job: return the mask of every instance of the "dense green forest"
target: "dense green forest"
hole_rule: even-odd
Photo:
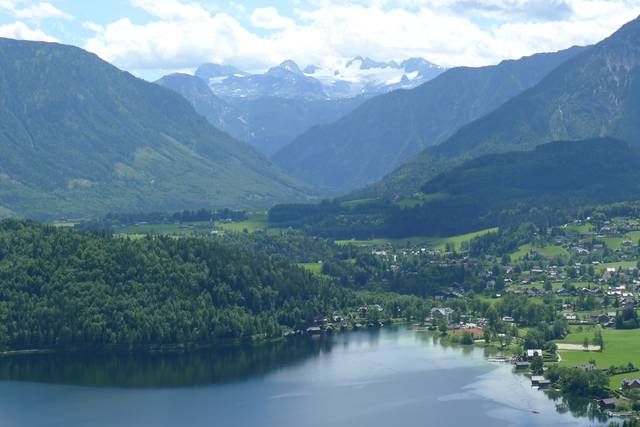
[[[162,237],[131,239],[96,233],[79,233],[30,222],[6,220],[0,226],[0,346],[14,348],[55,347],[207,343],[219,338],[246,338],[257,334],[280,336],[284,328],[298,328],[312,322],[315,316],[357,305],[359,301],[354,293],[324,281],[301,268],[292,266],[279,257],[255,255],[212,239],[177,239]]]
[[[363,251],[295,233],[277,235],[232,233],[212,238],[176,238],[168,236],[151,236],[136,238],[114,236],[106,232],[82,232],[31,222],[11,219],[0,222],[0,349],[123,347],[148,347],[170,345],[207,345],[223,339],[247,339],[282,336],[283,332],[304,329],[320,317],[351,313],[364,304],[382,304],[389,308],[383,315],[386,319],[392,314],[410,319],[424,318],[432,306],[429,302],[416,296],[429,295],[429,282],[406,281],[401,274],[394,281],[386,263]],[[324,261],[323,274],[316,274],[294,264]],[[451,275],[441,274],[433,289],[451,279]]]
[[[614,139],[595,139],[586,141],[556,142],[539,146],[532,151],[489,155],[471,160],[430,180],[422,188],[423,199],[416,198],[416,204],[406,205],[395,200],[381,199],[366,200],[357,204],[344,203],[339,200],[328,201],[315,205],[279,205],[270,210],[269,219],[273,225],[298,227],[311,234],[341,238],[357,238],[455,235],[497,226],[514,226],[527,221],[532,221],[544,227],[565,222],[585,206],[640,199],[640,153],[636,147]]]

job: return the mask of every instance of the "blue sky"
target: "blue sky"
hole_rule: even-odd
[[[151,0],[0,0],[0,36],[25,39],[57,41],[85,48],[120,67],[150,80],[171,71],[191,71],[203,62],[217,62],[231,64],[250,71],[259,71],[290,57],[303,66],[313,64],[323,67],[334,67],[357,55],[369,56],[381,60],[402,59],[413,56],[420,56],[444,66],[469,65],[486,65],[543,51],[553,51],[576,45],[595,43],[640,14],[640,0],[279,0],[275,1]]]

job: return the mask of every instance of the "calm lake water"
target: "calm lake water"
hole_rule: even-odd
[[[547,394],[531,388],[527,378],[513,374],[510,366],[487,363],[482,349],[442,346],[431,334],[405,328],[347,333],[320,339],[298,338],[276,343],[183,354],[159,355],[33,355],[0,359],[0,427],[148,426],[293,427],[330,426],[339,427],[492,426],[580,426],[607,425],[606,418],[597,419],[597,412],[589,402],[554,400]]]

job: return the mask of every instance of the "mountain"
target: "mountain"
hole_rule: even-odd
[[[447,195],[434,202],[425,204],[413,210],[409,209],[399,213],[394,222],[400,227],[405,216],[429,227],[440,221],[443,227],[455,228],[468,223],[468,229],[489,227],[509,222],[512,215],[527,217],[530,209],[543,208],[550,212],[591,205],[640,199],[640,149],[638,145],[634,145],[611,138],[598,138],[589,140],[554,142],[537,146],[531,151],[485,155],[468,161],[428,181],[421,189],[425,195]],[[455,221],[457,225],[447,224]]]
[[[247,98],[230,98],[226,101],[215,95],[204,81],[197,77],[185,74],[172,74],[161,79],[155,83],[173,90],[188,100],[199,114],[203,115],[210,123],[234,137],[248,143],[264,154],[271,155],[313,126],[332,122],[347,114],[366,100],[362,97],[339,100],[322,100],[269,97]]]
[[[302,70],[294,61],[287,60],[261,74],[250,74],[228,65],[204,64],[195,71],[195,76],[207,84],[211,93],[206,92],[202,84],[183,75],[166,77],[156,82],[179,93],[190,101],[196,110],[217,127],[250,144],[264,154],[271,156],[303,133],[315,126],[329,124],[348,114],[371,96],[400,88],[411,88],[441,73],[443,69],[421,58],[412,58],[399,63],[392,62],[386,63],[374,61],[368,58],[356,57],[339,70],[325,70],[310,64]]]
[[[227,98],[227,102],[242,112],[242,118],[246,123],[251,132],[246,141],[263,153],[270,156],[288,144],[301,134],[315,126],[333,122],[349,113],[366,101],[365,97],[359,97],[335,100],[319,99],[285,98],[269,96],[253,98]]]
[[[320,81],[303,73],[295,62],[288,60],[277,66],[270,68],[265,74],[250,74],[234,72],[232,74],[219,72],[217,76],[213,73],[208,71],[214,70],[221,71],[214,63],[201,66],[195,74],[208,83],[212,91],[217,95],[223,97],[233,97],[254,98],[267,96],[294,99],[300,98],[305,99],[319,100],[327,98]]]
[[[370,97],[399,89],[411,89],[441,74],[445,69],[422,58],[409,58],[399,63],[394,61],[384,62],[358,56],[349,61],[343,66],[335,68],[324,68],[309,64],[302,70],[293,60],[288,60],[262,74],[249,74],[231,66],[215,64],[204,64],[198,68],[195,74],[209,85],[215,94],[224,98],[252,98],[266,96],[293,99],[343,99],[366,96]]]
[[[196,70],[195,75],[208,84],[214,83],[216,79],[223,79],[227,77],[234,76],[247,76],[247,73],[229,65],[224,65],[209,63],[202,65]]]
[[[303,227],[310,233],[342,238],[359,238],[456,235],[497,226],[513,225],[529,220],[548,224],[557,224],[566,216],[575,215],[577,210],[588,205],[640,200],[640,146],[609,138],[589,140],[556,142],[537,146],[531,151],[485,155],[468,161],[429,180],[421,188],[421,196],[412,200],[363,200],[358,203],[333,202],[316,205],[284,205],[274,207],[269,214],[273,225]]]
[[[611,136],[634,142],[640,134],[640,17],[624,26],[610,37],[569,60],[552,72],[533,88],[512,99],[491,113],[464,127],[439,146],[425,150],[382,181],[368,194],[401,194],[406,190],[410,191],[445,168],[458,164],[466,159],[490,153],[529,149],[536,145],[559,139],[576,140],[604,136]]]
[[[311,74],[322,82],[329,97],[334,98],[345,98],[360,95],[374,96],[390,92],[399,89],[412,89],[436,77],[445,71],[445,68],[432,63],[423,58],[409,58],[399,63],[395,61],[384,62],[358,56],[347,62],[344,67],[336,69],[325,69],[314,67]]]
[[[156,83],[178,93],[191,102],[192,105],[197,112],[202,115],[213,125],[217,128],[240,140],[250,142],[252,138],[252,131],[245,117],[245,113],[213,94],[208,85],[198,77],[186,74],[177,73],[162,77]]]
[[[291,143],[274,155],[273,160],[289,173],[305,181],[337,194],[357,188],[378,180],[425,147],[440,143],[465,124],[488,113],[516,95],[539,82],[543,77],[563,62],[582,52],[585,48],[572,48],[555,53],[535,55],[517,60],[504,61],[494,66],[475,68],[462,67],[451,69],[413,90],[397,91],[371,99],[348,115],[329,125],[315,127],[297,138]]]
[[[279,201],[307,198],[308,189],[282,172],[249,146],[216,129],[197,113],[187,101],[172,91],[136,78],[78,48],[58,44],[0,39],[0,197],[2,212],[41,218],[75,217],[104,214],[110,211],[169,210],[196,208],[268,206]]]

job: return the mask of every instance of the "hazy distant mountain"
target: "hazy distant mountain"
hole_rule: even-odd
[[[162,86],[177,92],[190,101],[196,111],[200,114],[206,117],[209,122],[217,128],[242,141],[251,142],[252,136],[252,131],[245,117],[245,113],[215,95],[204,81],[195,76],[177,73],[166,76],[155,82]]]
[[[332,124],[315,127],[299,137],[275,155],[274,160],[290,174],[324,189],[337,193],[345,192],[366,185],[379,179],[425,147],[438,144],[467,123],[488,113],[516,95],[537,83],[554,68],[584,49],[573,48],[558,53],[540,54],[518,60],[505,61],[495,66],[472,68],[463,67],[451,69],[415,89],[407,91],[397,91],[371,99],[350,114]],[[421,62],[409,60],[404,66],[418,69]],[[361,61],[367,68],[373,64]],[[412,184],[413,192],[420,185]]]
[[[314,126],[333,122],[349,113],[362,104],[367,98],[359,97],[336,100],[269,97],[260,97],[258,98],[228,98],[228,102],[239,110],[243,112],[243,117],[251,131],[251,136],[246,140],[260,151],[270,156],[291,142],[298,136]]]
[[[233,76],[245,76],[249,74],[236,68],[232,66],[208,63],[202,65],[196,70],[195,75],[208,84],[214,83],[215,79],[219,79],[228,77]]]
[[[290,142],[296,137],[313,126],[332,122],[352,111],[364,101],[362,97],[340,100],[336,100],[266,97],[230,98],[226,101],[215,95],[201,78],[184,74],[173,74],[162,78],[157,83],[179,93],[192,103],[196,111],[207,118],[213,125],[239,139],[247,142],[266,155],[272,154]]]
[[[536,145],[560,139],[573,140],[605,136],[612,136],[635,142],[640,134],[640,17],[624,26],[613,35],[562,64],[534,87],[506,103],[491,113],[464,127],[442,144],[424,151],[375,186],[373,193],[390,195],[411,191],[439,172],[466,159],[489,153],[529,149]]]
[[[305,75],[295,62],[289,60],[271,68],[265,74],[248,74],[240,72],[231,68],[225,74],[221,71],[224,67],[213,64],[205,64],[198,69],[196,74],[208,83],[211,89],[216,95],[228,98],[232,97],[253,98],[268,96],[292,99],[328,99],[321,83],[317,79]]]
[[[253,98],[262,96],[311,99],[340,99],[364,96],[374,96],[402,88],[407,89],[413,88],[441,74],[445,69],[421,58],[411,58],[398,63],[394,61],[382,62],[358,56],[341,67],[326,69],[310,64],[302,70],[294,61],[288,60],[262,74],[249,74],[233,67],[214,64],[205,64],[198,68],[195,74],[209,84],[213,92],[222,97],[236,97]]]
[[[390,62],[377,62],[367,58],[356,57],[338,70],[325,70],[310,64],[302,71],[294,61],[288,60],[262,74],[250,74],[228,65],[202,64],[194,74],[208,85],[214,97],[204,100],[209,96],[197,82],[191,81],[192,88],[186,89],[186,76],[158,82],[175,90],[191,101],[198,112],[208,118],[210,122],[240,139],[249,143],[266,155],[272,155],[300,135],[315,126],[331,123],[348,114],[370,97],[396,89],[414,87],[441,73],[443,69],[421,58],[411,58],[400,63]],[[221,106],[221,101],[228,103],[226,107]]]
[[[0,39],[0,210],[41,218],[51,218],[102,215],[110,211],[163,210],[233,206],[267,206],[280,200],[305,198],[308,190],[296,181],[286,176],[255,150],[211,126],[180,96],[157,85],[142,81],[78,48],[56,44]]]

